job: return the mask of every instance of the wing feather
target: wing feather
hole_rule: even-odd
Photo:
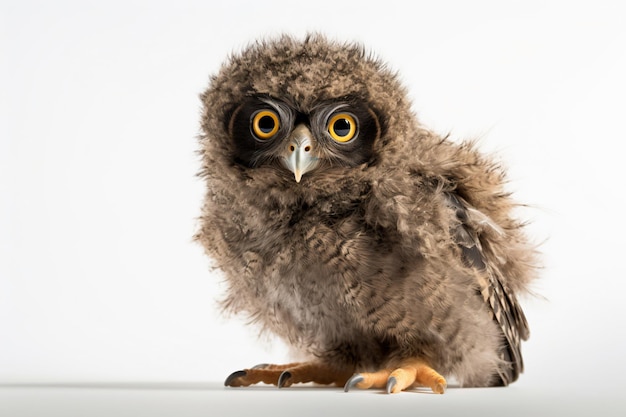
[[[478,274],[478,286],[483,299],[488,305],[494,319],[498,324],[504,335],[505,345],[501,351],[501,358],[511,364],[510,368],[503,371],[500,375],[503,385],[507,385],[516,380],[523,369],[523,361],[521,353],[521,340],[526,340],[529,335],[528,323],[513,291],[507,286],[497,265],[493,262],[489,262],[477,231],[473,228],[472,224],[491,227],[499,234],[504,233],[487,216],[470,207],[458,196],[452,193],[446,193],[446,197],[450,207],[455,210],[456,217],[459,222],[452,230],[454,240],[461,249],[464,262],[470,267],[475,268],[484,273]]]

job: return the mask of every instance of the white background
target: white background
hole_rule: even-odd
[[[216,304],[223,287],[199,246],[192,242],[203,193],[196,153],[200,111],[199,94],[227,56],[255,39],[287,32],[301,37],[308,31],[320,31],[335,39],[360,41],[398,72],[410,91],[416,113],[425,125],[456,140],[480,137],[483,151],[496,153],[509,169],[509,188],[519,201],[530,205],[519,214],[531,221],[528,231],[541,246],[545,268],[533,288],[538,296],[522,298],[531,326],[531,340],[523,345],[527,370],[510,390],[551,393],[566,398],[604,399],[624,408],[622,397],[626,332],[624,244],[624,156],[626,100],[626,16],[618,2],[453,1],[403,2],[199,1],[1,1],[0,14],[0,383],[220,383],[230,372],[261,362],[286,362],[286,347],[245,326],[242,319],[221,317]]]

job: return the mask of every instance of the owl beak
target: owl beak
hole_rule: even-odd
[[[308,127],[304,125],[298,125],[294,130],[291,136],[284,154],[283,155],[283,162],[288,169],[293,172],[296,182],[299,183],[304,174],[314,169],[318,163],[318,159],[314,154],[314,144],[313,137]]]

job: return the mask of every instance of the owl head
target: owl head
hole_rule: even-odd
[[[201,96],[204,107],[201,139],[205,173],[263,183],[285,187],[324,188],[331,182],[357,176],[371,168],[401,160],[410,147],[405,138],[417,127],[404,89],[392,72],[358,45],[333,42],[319,35],[311,35],[300,41],[286,35],[275,40],[255,43],[239,54],[233,55],[211,79],[209,88]]]

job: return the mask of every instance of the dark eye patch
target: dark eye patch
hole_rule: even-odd
[[[343,101],[329,101],[317,107],[311,116],[312,127],[317,137],[324,140],[325,146],[332,158],[350,166],[356,166],[372,160],[373,156],[373,145],[375,141],[382,133],[382,125],[376,112],[369,107],[367,103],[356,99],[347,99]],[[348,114],[354,117],[358,128],[351,139],[343,142],[336,139],[350,132],[350,124],[341,117],[334,119],[335,115]],[[329,130],[329,123],[332,123],[332,134]],[[334,140],[331,134],[335,135]]]
[[[228,125],[228,130],[234,145],[234,158],[237,163],[250,167],[256,166],[263,160],[272,156],[282,137],[291,130],[293,118],[292,112],[287,105],[274,99],[251,97],[243,102],[232,111]],[[262,135],[255,135],[253,125],[254,116],[266,110],[268,110],[277,116],[277,120],[267,117],[261,117],[257,122],[256,128]],[[278,131],[270,137],[260,137],[265,133],[271,132],[277,124],[279,126]]]

